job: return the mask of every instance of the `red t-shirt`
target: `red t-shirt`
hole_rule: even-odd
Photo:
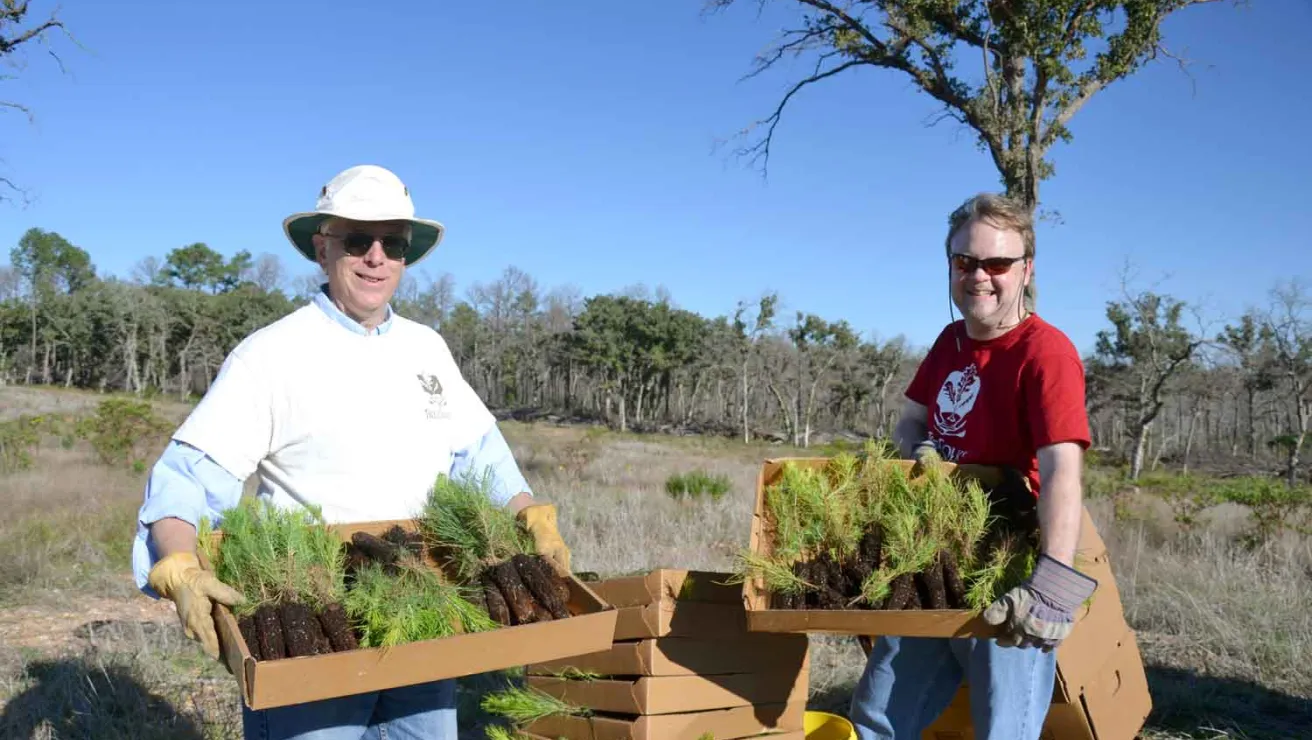
[[[949,462],[1012,466],[1027,476],[1034,491],[1040,491],[1037,448],[1060,442],[1076,442],[1087,450],[1091,439],[1085,403],[1084,366],[1076,348],[1064,333],[1034,314],[1014,329],[997,338],[984,341],[970,339],[961,320],[949,325],[941,332],[907,388],[906,396],[928,408],[928,435],[943,458]]]

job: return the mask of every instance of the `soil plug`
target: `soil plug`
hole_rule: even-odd
[[[905,608],[915,590],[914,580],[912,574],[904,573],[894,577],[890,584],[890,595],[883,608],[890,610],[900,610]]]
[[[510,612],[514,624],[524,624],[533,622],[535,618],[533,604],[533,598],[520,578],[516,569],[510,560],[506,560],[493,566],[489,566],[490,576],[496,584],[504,597]]]
[[[966,588],[962,580],[956,558],[952,551],[946,549],[941,553],[942,559],[941,564],[945,595],[949,608],[958,609],[967,608]]]
[[[253,615],[242,616],[238,621],[238,625],[242,638],[253,658],[257,661],[261,660],[260,646],[258,638],[258,632]]]
[[[931,609],[948,609],[948,602],[946,596],[942,565],[944,555],[946,550],[939,552],[931,563],[921,575],[924,590],[921,595],[924,603]]]
[[[285,644],[281,625],[276,608],[269,604],[264,604],[257,609],[254,616],[258,631],[258,640],[261,655],[263,660],[276,660],[286,657]]]
[[[552,563],[547,560],[546,556],[536,555],[532,558],[537,561],[539,569],[543,572],[552,586],[556,591],[561,602],[566,608],[566,614],[569,615],[568,606],[571,595],[571,590],[566,578],[558,573]]]
[[[395,574],[395,569],[387,566],[393,566],[400,556],[402,551],[399,547],[379,537],[358,531],[352,534],[351,542],[358,548],[371,560],[385,566],[384,570],[391,574]]]
[[[351,627],[343,606],[339,602],[329,605],[319,613],[318,620],[334,652],[358,649],[358,641],[354,632]]]
[[[306,656],[315,654],[315,646],[312,630],[310,626],[311,622],[317,623],[309,607],[302,603],[296,602],[284,602],[279,609],[279,614],[288,657],[295,657]]]
[[[407,531],[399,525],[394,525],[381,535],[383,540],[416,556],[422,555],[423,546],[422,537],[418,532]]]
[[[924,601],[921,596],[922,587],[923,582],[920,578],[912,577],[912,586],[909,599],[903,608],[906,610],[919,610],[924,608]]]
[[[571,615],[559,597],[559,593],[542,568],[549,565],[538,558],[516,553],[511,559],[521,579],[536,601],[544,607],[543,611],[551,618],[560,619],[567,618]]]
[[[504,626],[510,626],[512,621],[508,606],[502,593],[486,569],[481,575],[479,580],[482,585],[487,612],[493,620]]]

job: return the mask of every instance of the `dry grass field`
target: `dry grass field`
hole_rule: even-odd
[[[0,475],[0,638],[0,738],[239,738],[241,729],[235,682],[182,636],[171,607],[138,594],[130,581],[128,553],[145,474],[103,465],[87,444],[45,439],[27,470]],[[1139,633],[1155,705],[1144,739],[1312,737],[1312,542],[1294,535],[1252,551],[1232,543],[1247,514],[1236,507],[1216,509],[1206,525],[1178,532],[1165,505],[1148,490],[1114,497],[1092,494],[1087,503],[1109,547],[1130,623]],[[560,504],[562,532],[573,550],[576,568],[605,576],[659,567],[728,570],[735,549],[746,544],[755,479],[763,457],[799,454],[795,449],[714,439],[637,436],[508,423],[503,426],[536,492]],[[855,641],[813,637],[812,706],[842,711],[863,664]],[[26,413],[80,413],[94,407],[96,395],[0,387],[0,421]],[[675,499],[665,492],[668,477],[697,470],[727,477],[731,486],[722,498]],[[480,690],[490,678],[462,680],[462,736],[478,738],[476,705]],[[157,404],[164,416],[180,420],[184,405]],[[1090,491],[1105,490],[1090,470]]]

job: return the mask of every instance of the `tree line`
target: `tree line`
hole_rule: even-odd
[[[621,430],[719,434],[744,439],[775,439],[806,447],[825,441],[889,435],[900,408],[902,392],[924,353],[901,338],[862,337],[848,322],[801,311],[783,312],[777,292],[737,303],[730,312],[710,318],[678,307],[666,292],[641,286],[585,297],[569,286],[546,289],[513,265],[492,282],[471,284],[460,294],[450,273],[432,279],[408,273],[393,303],[399,313],[440,330],[469,382],[501,417],[594,420]],[[1312,417],[1312,306],[1303,285],[1292,281],[1272,287],[1268,305],[1254,307],[1211,332],[1194,319],[1197,307],[1170,295],[1129,289],[1105,306],[1107,324],[1084,359],[1094,446],[1101,456],[1123,463],[1132,479],[1161,465],[1279,473],[1292,485],[1305,471],[1300,456]],[[128,279],[98,275],[88,253],[52,231],[32,228],[11,249],[9,267],[0,267],[0,382],[193,397],[205,392],[227,353],[247,334],[303,305],[318,288],[320,276],[290,277],[277,257],[240,252],[228,259],[200,242],[140,261]]]

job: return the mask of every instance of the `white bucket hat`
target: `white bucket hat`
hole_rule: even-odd
[[[417,263],[431,252],[443,238],[444,228],[440,222],[414,217],[415,209],[407,187],[394,173],[377,165],[358,165],[340,172],[321,189],[314,211],[293,214],[283,221],[284,232],[299,252],[311,261],[317,261],[312,238],[324,220],[333,216],[360,221],[384,221],[401,220],[409,222],[412,228],[411,247],[405,258],[407,267]]]

